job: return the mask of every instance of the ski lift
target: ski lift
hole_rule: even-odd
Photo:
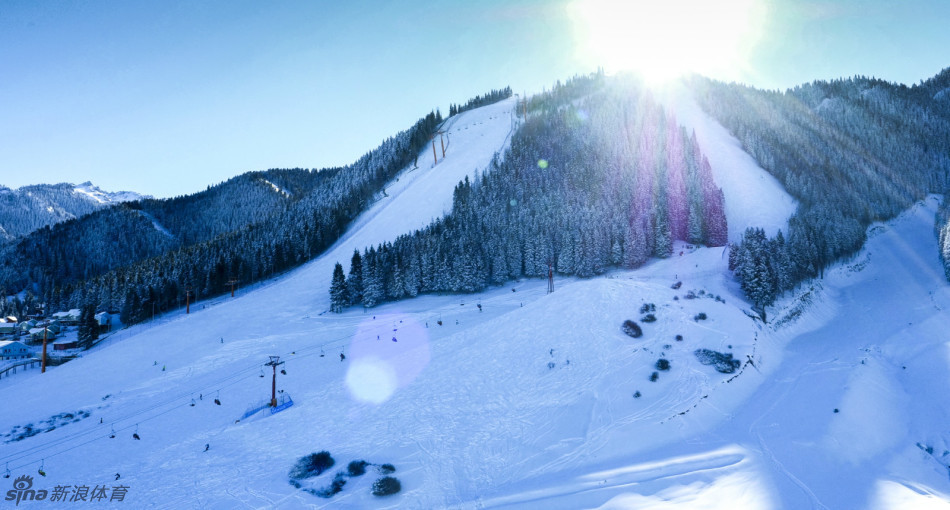
[[[111,426],[110,427],[110,438],[114,438],[116,437],[114,427],[114,425],[113,425]]]
[[[3,477],[6,478],[10,478],[11,474],[9,467],[9,463],[7,461],[6,466],[5,473]]]
[[[325,357],[325,354],[323,348],[321,348],[320,358]]]
[[[45,459],[41,460],[41,465],[38,470],[38,474],[45,477],[47,475],[44,469],[45,467]]]
[[[215,397],[214,402],[215,404],[220,406],[221,404],[221,402],[219,398],[219,392],[220,394],[219,390],[216,394],[216,399]]]
[[[196,406],[196,402],[194,398],[192,396],[190,404],[191,407],[195,407]]]
[[[260,371],[259,377],[264,379],[265,375],[262,367],[260,370]]]
[[[287,373],[285,369],[281,369],[281,371],[280,371],[282,375],[287,375]]]
[[[133,433],[132,437],[136,440],[140,440],[141,439],[138,433],[138,424],[136,424],[135,430]]]

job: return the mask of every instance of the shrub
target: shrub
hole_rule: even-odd
[[[372,494],[376,496],[386,496],[398,493],[401,489],[401,483],[394,477],[386,476],[375,481],[372,490]]]
[[[641,327],[635,322],[631,320],[625,320],[622,326],[622,331],[629,336],[635,338],[641,337],[643,333]]]
[[[703,312],[701,312],[694,317],[694,321],[705,320],[707,319],[707,315]]]
[[[657,319],[654,314],[650,313],[652,314],[648,314],[641,319],[643,322],[650,323],[655,322]]]
[[[641,314],[644,314],[655,311],[655,305],[652,303],[646,303],[641,306],[640,311]]]
[[[345,476],[343,472],[337,472],[331,484],[331,485],[322,489],[312,492],[313,494],[323,498],[329,498],[338,493],[341,492],[346,482]]]
[[[387,464],[383,464],[378,467],[378,471],[382,474],[390,474],[396,471],[396,469],[392,464],[386,463]]]
[[[301,479],[308,478],[319,475],[333,466],[336,463],[328,451],[323,451],[308,455],[300,458],[293,467],[289,474],[290,478],[295,479]]]
[[[549,362],[547,365],[549,369],[551,369],[555,368],[556,364],[553,362]]]
[[[348,465],[347,470],[347,474],[352,477],[364,475],[366,469],[365,469],[368,464],[365,460],[359,460],[357,461],[351,461]]]
[[[682,287],[682,283],[681,281],[677,281],[677,282],[673,284],[671,288],[675,290],[677,290]]]
[[[638,389],[633,395],[634,398],[640,398],[642,396],[640,391]]]
[[[661,358],[655,363],[655,368],[660,371],[666,371],[670,370],[670,363],[667,359]]]
[[[653,372],[650,377],[649,379],[651,382],[655,382],[657,381],[659,376],[658,372]]]
[[[707,349],[697,349],[694,353],[698,360],[705,365],[714,365],[717,371],[721,373],[732,374],[741,365],[740,361],[733,359],[732,353],[728,353],[724,354],[719,352]]]
[[[693,290],[691,290],[687,292],[687,293],[684,297],[684,298],[689,300],[696,299],[697,296]]]
[[[683,341],[683,336],[679,334],[678,333],[675,337],[675,340],[678,341]]]

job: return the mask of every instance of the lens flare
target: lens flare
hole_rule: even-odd
[[[345,378],[345,384],[352,397],[358,401],[379,404],[389,400],[399,389],[407,386],[423,371],[430,361],[430,350],[427,330],[410,316],[403,314],[376,315],[371,319],[366,319],[360,324],[348,350],[347,358],[350,362]]]

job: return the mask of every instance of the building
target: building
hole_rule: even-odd
[[[17,324],[13,323],[5,322],[0,324],[0,336],[11,336],[15,335],[18,330]]]
[[[4,360],[27,359],[32,357],[32,351],[24,344],[17,341],[0,341],[0,359]]]
[[[37,327],[29,330],[30,340],[34,342],[42,342],[45,337],[47,341],[54,339],[57,335],[52,329],[48,329],[45,327]]]
[[[95,318],[97,321],[101,331],[106,331],[111,330],[112,320],[112,315],[107,312],[100,312],[95,314]]]
[[[79,309],[72,309],[65,312],[57,312],[53,314],[53,318],[67,325],[77,325],[80,319],[81,314]]]
[[[78,341],[74,340],[64,340],[53,343],[53,349],[58,351],[62,350],[79,348]]]

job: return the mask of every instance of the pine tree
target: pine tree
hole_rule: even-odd
[[[99,336],[98,326],[98,322],[95,317],[95,305],[88,303],[81,307],[77,338],[81,347],[88,349]]]
[[[351,261],[349,275],[347,279],[347,300],[348,304],[353,305],[361,303],[363,299],[363,274],[362,259],[358,249],[355,249]]]
[[[331,311],[337,313],[341,313],[348,302],[347,297],[347,288],[342,265],[336,262],[334,269],[330,290]]]

